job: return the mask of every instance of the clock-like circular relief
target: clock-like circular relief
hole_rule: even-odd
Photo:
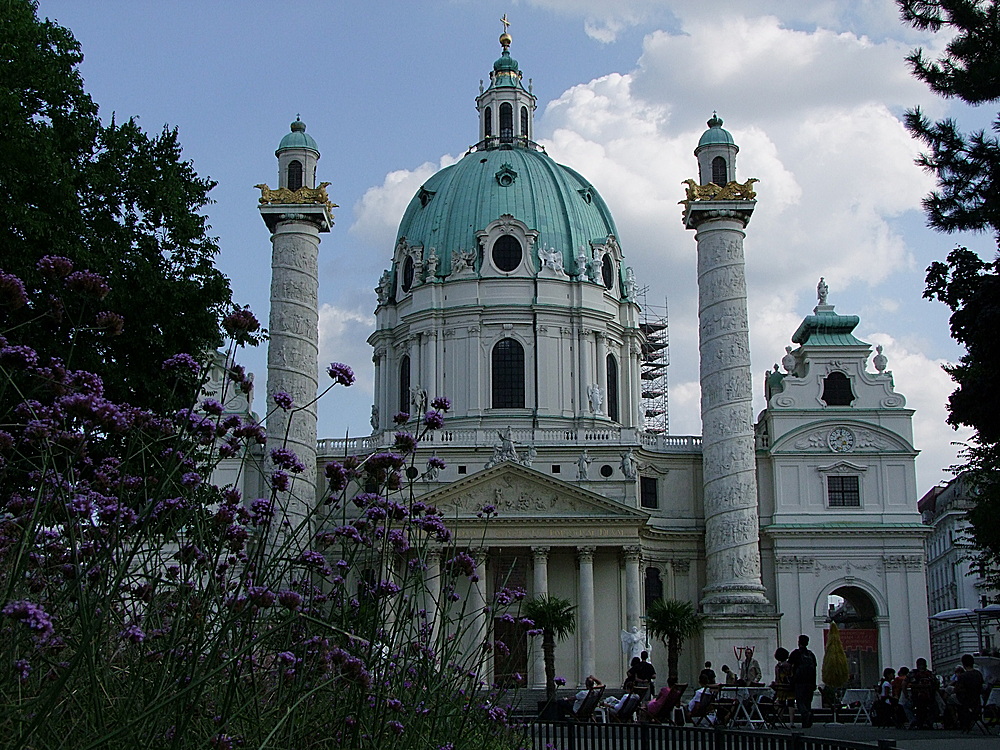
[[[849,452],[854,449],[855,442],[855,438],[853,434],[849,429],[842,427],[832,429],[828,436],[828,444],[830,449],[836,452]]]

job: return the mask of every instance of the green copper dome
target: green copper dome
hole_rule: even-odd
[[[586,247],[589,256],[591,240],[606,241],[608,234],[618,235],[609,208],[594,188],[578,173],[555,162],[544,152],[521,148],[471,151],[459,162],[443,169],[426,181],[407,207],[396,237],[405,237],[410,245],[422,245],[426,251],[435,247],[442,271],[451,268],[451,256],[455,251],[477,249],[476,233],[507,213],[539,233],[535,245],[535,268],[539,267],[537,250],[543,246],[561,251],[565,268],[573,268],[579,247]]]
[[[722,128],[723,120],[713,113],[713,116],[707,123],[709,129],[704,132],[699,141],[698,148],[711,145],[728,145],[735,146],[734,140],[731,134],[726,130]]]
[[[290,126],[290,132],[284,136],[279,145],[277,151],[290,148],[303,148],[312,150],[319,154],[318,145],[315,140],[305,132],[306,128],[305,124],[298,117]]]

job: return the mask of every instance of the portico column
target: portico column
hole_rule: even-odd
[[[548,596],[548,585],[547,562],[550,549],[548,546],[536,546],[531,548],[533,555],[533,598]],[[542,649],[542,639],[538,637],[533,637],[532,642],[530,686],[534,688],[545,688],[544,655]]]
[[[626,629],[630,630],[633,626],[640,627],[641,607],[641,583],[640,574],[641,548],[637,546],[628,546],[623,549],[625,555],[626,597]]]
[[[472,637],[473,643],[479,654],[484,654],[479,678],[488,685],[492,682],[493,666],[493,658],[482,650],[482,646],[489,632],[488,624],[489,611],[487,607],[487,589],[486,585],[487,563],[486,558],[481,558],[476,561],[475,578],[470,596],[471,614],[474,622]]]
[[[581,673],[579,683],[583,683],[586,677],[593,674],[595,669],[595,610],[593,556],[596,548],[591,546],[577,547],[578,564],[579,568],[578,595],[578,602],[580,622],[580,663]]]

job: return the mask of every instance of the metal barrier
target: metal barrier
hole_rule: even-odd
[[[895,741],[890,739],[880,740],[875,744],[806,736],[800,733],[772,734],[760,731],[747,731],[673,726],[644,723],[615,724],[571,722],[554,722],[534,721],[524,726],[526,747],[537,750],[884,750],[897,747]]]

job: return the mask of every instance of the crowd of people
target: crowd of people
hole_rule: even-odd
[[[886,668],[877,687],[871,715],[873,725],[932,729],[936,725],[968,731],[983,714],[983,707],[991,688],[975,665],[974,657],[966,653],[961,660],[962,664],[945,684],[929,669],[926,659],[918,658],[914,667]],[[608,697],[588,708],[602,707],[611,719],[631,720],[634,714],[647,721],[678,721],[673,712],[683,712],[686,721],[705,719],[709,724],[724,723],[736,708],[736,701],[719,701],[718,696],[722,687],[764,687],[760,667],[750,652],[738,673],[723,664],[721,682],[710,661],[700,671],[697,689],[685,705],[680,702],[687,686],[671,675],[657,693],[655,686],[656,673],[647,651],[632,659],[622,687],[621,697]],[[795,650],[779,648],[774,652],[774,680],[769,684],[773,695],[757,697],[759,701],[771,705],[769,725],[774,721],[793,729],[797,718],[805,730],[813,725],[813,700],[817,689],[818,659],[809,648],[809,636],[800,635]],[[604,683],[591,674],[585,681],[585,687],[573,697],[560,700],[560,717],[579,716],[588,698],[598,690],[603,694]]]
[[[950,679],[943,683],[929,668],[925,659],[917,659],[915,668],[911,670],[904,666],[896,670],[886,667],[877,688],[877,698],[873,706],[873,725],[932,729],[938,724],[945,728],[957,728],[968,732],[980,717],[992,686],[987,684],[981,672],[976,668],[974,656],[966,654],[961,657],[961,666],[956,667]]]

